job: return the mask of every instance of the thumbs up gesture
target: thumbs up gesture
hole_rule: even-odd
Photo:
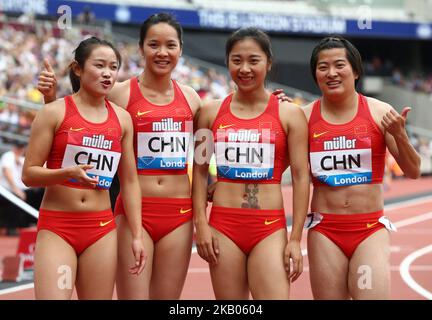
[[[397,111],[393,109],[388,112],[384,115],[382,120],[381,123],[386,131],[390,134],[395,137],[402,134],[406,134],[405,127],[408,112],[412,109],[409,107],[404,107],[400,115]]]
[[[43,94],[45,102],[46,103],[52,102],[56,99],[57,83],[54,71],[48,60],[48,59],[44,58],[44,68],[40,73],[38,79],[38,84],[37,89]]]

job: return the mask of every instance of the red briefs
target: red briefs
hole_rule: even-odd
[[[286,228],[286,219],[283,209],[275,210],[246,209],[244,208],[230,208],[217,206],[213,206],[211,211],[209,224],[214,228],[228,237],[247,255],[251,252],[254,247],[262,240],[277,230]]]
[[[390,221],[383,214],[383,210],[379,211],[370,213],[352,214],[339,214],[319,213],[315,212],[309,214],[306,222],[305,227],[321,233],[338,246],[349,259],[352,256],[359,244],[371,235],[381,229],[386,228],[393,231],[397,230]]]
[[[104,236],[116,228],[115,221],[111,209],[95,212],[77,212],[55,211],[43,209],[40,209],[37,230],[49,230],[65,240],[68,244],[72,246],[78,256],[85,250]]]
[[[193,215],[191,198],[171,198],[149,197],[142,197],[142,224],[145,230],[147,231],[154,242],[158,241],[163,237],[183,224],[191,220]],[[121,196],[119,195],[116,202],[114,213],[115,216],[125,214],[122,202]]]

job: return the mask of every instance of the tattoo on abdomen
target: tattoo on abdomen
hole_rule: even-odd
[[[261,208],[258,204],[258,197],[257,197],[259,190],[258,184],[245,184],[245,192],[243,197],[244,201],[241,205],[242,208],[259,209]]]

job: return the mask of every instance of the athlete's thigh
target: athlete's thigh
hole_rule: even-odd
[[[130,268],[135,265],[135,258],[132,251],[132,235],[127,221],[124,215],[120,215],[116,217],[118,245],[118,260],[116,280],[116,290],[118,299],[125,300],[140,300],[149,298],[149,285],[152,272],[153,254],[153,242],[147,231],[143,230],[146,259],[146,264],[144,269],[139,276],[129,273]]]
[[[310,230],[307,239],[310,279],[313,295],[315,299],[349,299],[348,286],[348,271],[349,261],[340,248],[324,235],[314,230]]]
[[[113,230],[96,241],[82,252],[78,259],[78,266],[76,286],[79,299],[99,299],[108,300],[112,299],[114,287],[117,263],[117,234],[116,230]]]
[[[215,265],[210,265],[210,269],[212,284],[216,299],[237,299],[241,300],[249,299],[249,292],[247,276],[247,256],[243,252],[233,241],[223,234],[212,228],[213,231],[218,240],[219,248],[218,263]]]
[[[249,285],[252,295],[254,299],[289,299],[289,284],[288,275],[285,270],[284,261],[284,250],[287,243],[287,236],[286,229],[280,229],[260,241],[254,248],[249,255],[247,265]]]
[[[349,267],[349,287],[351,295],[354,299],[390,299],[390,279],[391,275],[390,266],[390,239],[388,229],[381,229],[371,235],[358,246],[351,259]]]
[[[150,299],[179,299],[186,277],[189,265],[191,255],[193,231],[193,226],[192,221],[183,224],[159,240],[155,245],[153,260],[153,271],[150,286]]]
[[[53,232],[46,230],[40,230],[37,235],[34,266],[34,277],[35,295],[36,299],[50,300],[59,299],[70,299],[72,295],[76,277],[77,261],[77,257],[74,249],[62,238]]]

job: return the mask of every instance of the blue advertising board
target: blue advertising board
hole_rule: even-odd
[[[139,24],[152,14],[164,11],[174,14],[183,27],[188,28],[231,30],[247,26],[254,26],[270,32],[277,32],[293,34],[315,35],[338,34],[356,37],[356,36],[373,38],[378,37],[409,39],[432,39],[432,24],[426,23],[413,23],[382,21],[370,21],[369,25],[360,21],[328,16],[304,16],[284,14],[254,13],[199,9],[193,10],[121,5],[81,1],[43,0],[1,0],[0,10],[10,12],[32,11],[38,14],[54,16],[61,15],[60,7],[65,5],[69,6],[73,16],[81,13],[86,6],[90,6],[97,19],[123,23],[134,23]]]

